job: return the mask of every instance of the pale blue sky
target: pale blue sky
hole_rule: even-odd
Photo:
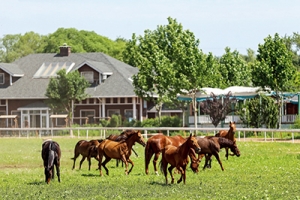
[[[250,48],[256,51],[259,44],[263,43],[264,38],[271,34],[273,37],[276,32],[282,36],[300,32],[300,0],[294,0],[189,0],[99,0],[0,0],[0,38],[7,34],[15,34],[19,33],[23,34],[30,31],[45,35],[55,32],[59,27],[68,28],[74,28],[81,30],[93,31],[100,35],[105,36],[113,40],[119,37],[130,39],[133,33],[141,36],[146,29],[154,30],[159,25],[166,25],[168,16],[174,18],[182,24],[184,29],[188,29],[194,33],[197,39],[200,39],[200,48],[206,53],[211,52],[217,56],[222,55],[226,46],[243,54],[246,54],[246,49]]]

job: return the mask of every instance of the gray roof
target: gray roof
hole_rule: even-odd
[[[134,74],[138,73],[138,69],[102,53],[72,53],[68,56],[61,56],[58,54],[47,53],[43,54],[32,54],[19,59],[13,63],[9,64],[5,63],[0,63],[0,67],[5,71],[11,74],[16,74],[23,71],[24,76],[20,78],[11,85],[6,88],[0,88],[0,99],[46,99],[45,93],[50,79],[48,78],[33,78],[38,69],[46,62],[67,62],[76,63],[71,70],[76,70],[85,63],[89,65],[96,70],[100,72],[112,74],[111,76],[97,86],[87,88],[86,92],[92,97],[98,98],[107,97],[134,97],[138,96],[134,92],[134,88],[132,84],[131,78]]]
[[[18,65],[9,63],[0,63],[0,69],[4,70],[6,72],[12,76],[16,77],[20,77],[24,75],[24,74],[23,70],[20,69]]]

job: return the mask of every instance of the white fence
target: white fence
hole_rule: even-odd
[[[65,137],[90,138],[105,138],[111,134],[116,134],[120,133],[124,130],[129,129],[140,130],[145,138],[147,138],[160,132],[164,132],[164,134],[169,135],[182,134],[187,136],[191,133],[196,133],[198,137],[200,135],[204,136],[216,134],[219,130],[227,130],[230,128],[193,128],[189,127],[185,128],[177,127],[133,127],[125,127],[111,128],[105,127],[101,128],[97,127],[80,127],[76,128],[11,128],[0,128],[0,138],[9,137],[42,138]],[[291,142],[300,141],[300,129],[259,129],[241,128],[237,128],[235,137],[236,137],[238,141],[247,141],[251,140],[256,141],[287,141]]]

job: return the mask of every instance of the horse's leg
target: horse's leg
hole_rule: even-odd
[[[80,171],[82,164],[86,158],[85,156],[82,156],[82,158],[80,162],[79,169]]]
[[[130,163],[131,165],[131,167],[129,171],[128,172],[128,176],[129,174],[132,170],[134,166],[134,163],[132,162],[133,161],[128,158],[127,163]]]
[[[89,171],[90,171],[91,165],[91,158],[89,157],[87,157],[89,167]]]
[[[103,176],[101,167],[102,165],[103,153],[102,152],[98,154],[98,167],[100,175],[101,176]]]
[[[211,154],[207,154],[206,156],[205,154],[205,159],[207,160],[206,164],[207,163],[205,167],[207,168],[211,168],[211,161],[212,161],[211,157],[212,155]]]
[[[211,154],[207,154],[206,156],[205,154],[205,163],[203,167],[203,169],[204,171],[206,167],[207,168],[209,164],[208,165],[209,159],[207,158],[211,157]]]
[[[102,165],[106,171],[106,174],[109,175],[109,171],[107,167],[105,165],[112,159],[109,157],[105,157],[105,159],[103,163],[102,164]]]
[[[160,153],[161,152],[157,153],[156,153],[153,160],[153,164],[156,176],[157,175],[159,175],[157,168],[157,163]]]
[[[180,172],[181,174],[181,176],[180,179],[176,182],[179,183],[182,181],[182,178],[185,185],[186,175],[186,166],[181,167],[177,168]]]
[[[148,169],[150,161],[153,155],[154,154],[152,150],[149,146],[149,145],[148,143],[145,149],[145,172],[148,176],[149,172],[149,169]]]
[[[173,185],[174,181],[174,177],[172,171],[174,168],[175,167],[171,166],[168,168],[169,173],[170,173],[172,181],[171,179],[171,182]]]
[[[161,163],[161,168],[164,175],[165,176],[166,184],[168,184],[167,172],[167,168],[168,164],[167,161],[162,158]]]
[[[74,154],[74,158],[72,158],[73,160],[73,165],[72,170],[74,170],[75,166],[75,164],[76,160],[79,155],[79,153],[75,152]]]
[[[218,153],[217,152],[213,154],[215,156],[219,163],[222,170],[223,172],[224,170],[224,169],[221,161]]]
[[[60,181],[60,163],[58,160],[55,165],[57,173],[58,181],[59,183]],[[53,172],[54,174],[54,171]]]
[[[228,151],[228,147],[225,147],[226,154],[225,155],[225,156],[228,161],[228,155],[229,155]]]
[[[138,155],[134,149],[132,147],[132,150],[136,156],[137,158],[138,156]]]

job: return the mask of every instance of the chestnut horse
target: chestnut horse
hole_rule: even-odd
[[[220,149],[224,148],[228,148],[238,157],[240,156],[240,152],[237,146],[235,140],[234,142],[228,139],[220,137],[209,136],[205,137],[196,137],[198,143],[201,148],[201,150],[198,154],[198,159],[200,163],[202,157],[205,155],[206,159],[205,158],[205,163],[203,169],[203,170],[208,166],[208,162],[212,161],[211,160],[212,155],[214,155],[218,162],[222,170],[224,171],[224,168],[220,159],[219,154]],[[192,163],[191,167],[192,169],[198,167],[198,165]]]
[[[128,132],[128,137],[123,141],[118,142],[106,139],[98,146],[98,161],[99,161],[98,165],[100,173],[100,176],[102,176],[102,172],[101,167],[102,165],[106,171],[107,176],[109,172],[105,165],[112,159],[121,159],[125,164],[125,174],[127,175],[131,172],[134,165],[134,163],[130,160],[131,150],[135,142],[137,142],[143,146],[145,146],[146,145],[144,141],[143,137],[140,131],[133,131],[129,133]],[[128,170],[128,163],[131,163],[131,167],[129,171]],[[103,156],[105,156],[105,159],[103,163],[102,162]]]
[[[228,131],[222,130],[218,132],[215,136],[218,137],[223,137],[228,139],[232,141],[236,141],[235,137],[236,125],[234,121],[232,123],[230,120],[229,127],[230,127]],[[225,148],[226,152],[225,156],[227,159],[228,161],[228,148]],[[234,154],[229,154],[232,156],[234,156]]]
[[[148,166],[153,155],[154,154],[153,164],[155,172],[155,174],[157,174],[158,176],[157,163],[158,159],[162,150],[168,145],[178,146],[182,144],[186,141],[186,139],[179,135],[173,136],[166,136],[162,134],[158,134],[153,136],[148,139],[146,144],[145,151],[145,173],[148,174],[149,174]]]
[[[57,173],[58,180],[60,183],[60,164],[61,152],[59,144],[57,142],[50,140],[46,140],[42,145],[42,152],[41,154],[43,161],[44,168],[45,180],[46,183],[49,184],[51,179],[54,179],[54,172],[55,174],[54,165],[55,165]]]
[[[180,172],[181,176],[177,183],[180,183],[183,178],[183,182],[185,185],[186,177],[186,167],[188,163],[188,155],[190,151],[190,149],[194,149],[195,153],[199,153],[201,150],[196,138],[191,134],[186,140],[185,142],[177,147],[172,145],[166,145],[164,149],[162,151],[162,158],[160,163],[160,167],[161,171],[164,175],[165,176],[166,184],[168,184],[167,171],[167,166],[172,180],[171,181],[172,185],[174,182],[174,177],[172,171],[175,168]],[[170,164],[170,167],[168,167],[168,164]]]
[[[72,170],[75,168],[75,162],[79,155],[82,155],[82,158],[80,162],[79,169],[81,169],[81,165],[87,157],[89,168],[90,171],[91,163],[91,159],[92,157],[96,159],[97,159],[98,152],[97,147],[103,140],[101,139],[99,140],[91,140],[89,141],[85,140],[81,140],[76,143],[74,150],[74,157],[70,159],[72,159],[74,160]]]

